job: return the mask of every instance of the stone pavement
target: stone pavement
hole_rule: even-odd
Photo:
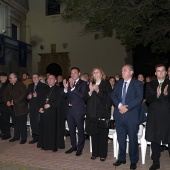
[[[37,148],[35,143],[31,145],[27,143],[23,145],[19,144],[19,141],[11,143],[7,141],[0,140],[0,170],[105,170],[103,169],[110,170],[124,170],[129,169],[130,163],[128,154],[127,157],[127,164],[115,168],[112,164],[116,161],[113,155],[113,150],[112,143],[108,143],[108,156],[105,162],[101,162],[98,157],[95,161],[90,159],[91,155],[89,148],[89,140],[86,140],[85,147],[81,156],[77,157],[74,152],[70,154],[65,154],[65,151],[70,148],[70,141],[68,136],[66,139],[66,149],[62,150],[58,150],[57,152],[47,151],[42,150]],[[161,170],[170,170],[170,158],[167,151],[163,151],[161,158]],[[146,159],[146,164],[144,165],[141,164],[141,156],[138,165],[138,170],[148,170],[152,162],[149,155],[149,147],[148,145]],[[30,135],[27,141],[31,140]]]

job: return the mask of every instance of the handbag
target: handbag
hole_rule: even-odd
[[[98,128],[101,128],[105,129],[110,127],[110,119],[106,118],[104,119],[100,119],[99,117],[98,121],[97,126],[98,124]]]

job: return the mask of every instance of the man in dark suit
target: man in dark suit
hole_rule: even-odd
[[[64,153],[68,153],[67,154],[74,152],[72,151],[77,151],[76,154],[76,156],[80,156],[84,147],[84,141],[85,137],[84,132],[84,123],[85,107],[84,96],[87,89],[87,87],[86,82],[80,79],[79,80],[80,72],[79,68],[75,67],[71,68],[71,77],[67,83],[65,79],[63,82],[64,86],[64,91],[66,95],[67,93],[67,120],[69,128],[70,133],[71,145],[72,147]],[[76,127],[78,131],[78,143],[77,145],[76,134]]]
[[[44,87],[48,86],[47,85],[43,83],[41,83],[39,79],[39,75],[35,73],[32,76],[33,83],[29,84],[28,87],[28,91],[27,89],[28,94],[27,98],[29,102],[29,109],[30,117],[30,121],[32,132],[32,136],[33,140],[30,141],[29,144],[33,144],[37,142],[38,141],[39,133],[39,120],[40,120],[39,116],[40,100],[41,100],[40,95],[43,91]]]
[[[116,84],[112,94],[112,98],[115,108],[113,117],[114,116],[119,147],[120,152],[119,155],[118,160],[114,163],[112,164],[115,166],[119,166],[126,163],[126,142],[127,134],[129,137],[129,147],[131,166],[130,164],[130,169],[136,169],[137,167],[137,163],[139,158],[138,147],[138,139],[137,135],[139,127],[139,123],[140,124],[145,121],[146,117],[144,111],[142,110],[143,88],[143,83],[137,80],[133,79],[132,80],[133,72],[133,66],[132,66],[128,64],[123,66],[122,71],[122,78],[124,79],[119,80]]]
[[[14,136],[13,138],[9,140],[9,142],[13,142],[18,140],[21,138],[20,144],[25,144],[27,140],[27,126],[26,124],[27,120],[28,108],[28,104],[26,100],[27,92],[26,87],[18,78],[18,74],[13,72],[9,75],[9,79],[10,83],[6,86],[4,93],[4,101],[8,107],[11,113],[13,122],[14,124]]]
[[[170,65],[168,68],[168,78],[170,81]]]
[[[10,113],[8,107],[7,107],[5,102],[4,101],[3,97],[4,91],[6,87],[9,82],[7,78],[7,73],[3,72],[1,72],[0,75],[0,84],[1,82],[0,91],[0,128],[2,133],[0,134],[1,140],[6,140],[10,138],[11,138],[10,127]]]
[[[170,147],[170,80],[165,78],[166,76],[166,68],[164,64],[160,64],[155,67],[156,72],[155,73],[156,77],[158,78],[150,82],[146,85],[146,100],[149,104],[148,114],[147,118],[146,129],[146,140],[151,142],[152,155],[151,156],[153,163],[149,170],[153,170],[160,169],[160,144],[169,144]],[[170,149],[169,152],[170,154]]]

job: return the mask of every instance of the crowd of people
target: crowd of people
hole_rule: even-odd
[[[87,73],[81,74],[80,69],[76,67],[72,67],[70,71],[70,77],[64,80],[61,74],[57,76],[48,73],[46,76],[47,77],[34,73],[30,79],[28,73],[24,73],[21,81],[17,73],[13,72],[8,75],[4,72],[0,72],[0,120],[1,140],[5,140],[10,139],[9,142],[14,142],[20,140],[20,144],[25,144],[27,141],[27,115],[29,114],[32,133],[32,139],[28,144],[33,144],[37,143],[37,147],[43,150],[51,150],[55,152],[59,149],[65,149],[65,144],[64,137],[66,132],[65,129],[65,120],[68,124],[71,144],[71,147],[64,153],[68,154],[75,152],[76,157],[82,155],[85,142],[85,134],[90,135],[92,139],[92,152],[91,161],[99,157],[101,161],[105,161],[107,157],[108,145],[108,136],[110,125],[110,119],[113,115],[119,146],[119,153],[118,160],[112,164],[116,167],[126,163],[126,139],[128,134],[129,142],[130,169],[136,169],[139,158],[138,147],[138,139],[137,134],[139,129],[139,125],[146,122],[146,140],[151,142],[152,156],[153,163],[149,170],[155,170],[160,168],[160,144],[170,144],[170,66],[166,72],[166,66],[162,64],[156,65],[154,78],[149,76],[145,78],[143,74],[139,74],[135,79],[133,76],[134,74],[133,65],[127,64],[122,67],[122,76],[117,74],[111,77],[107,77],[101,68],[93,68],[91,76]],[[12,117],[12,124],[15,131],[11,139],[10,122],[10,117]],[[78,133],[78,140],[75,138]]]

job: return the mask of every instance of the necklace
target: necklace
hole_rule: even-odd
[[[54,86],[49,94],[47,94],[46,103],[48,103],[50,97],[55,87],[56,86]]]

